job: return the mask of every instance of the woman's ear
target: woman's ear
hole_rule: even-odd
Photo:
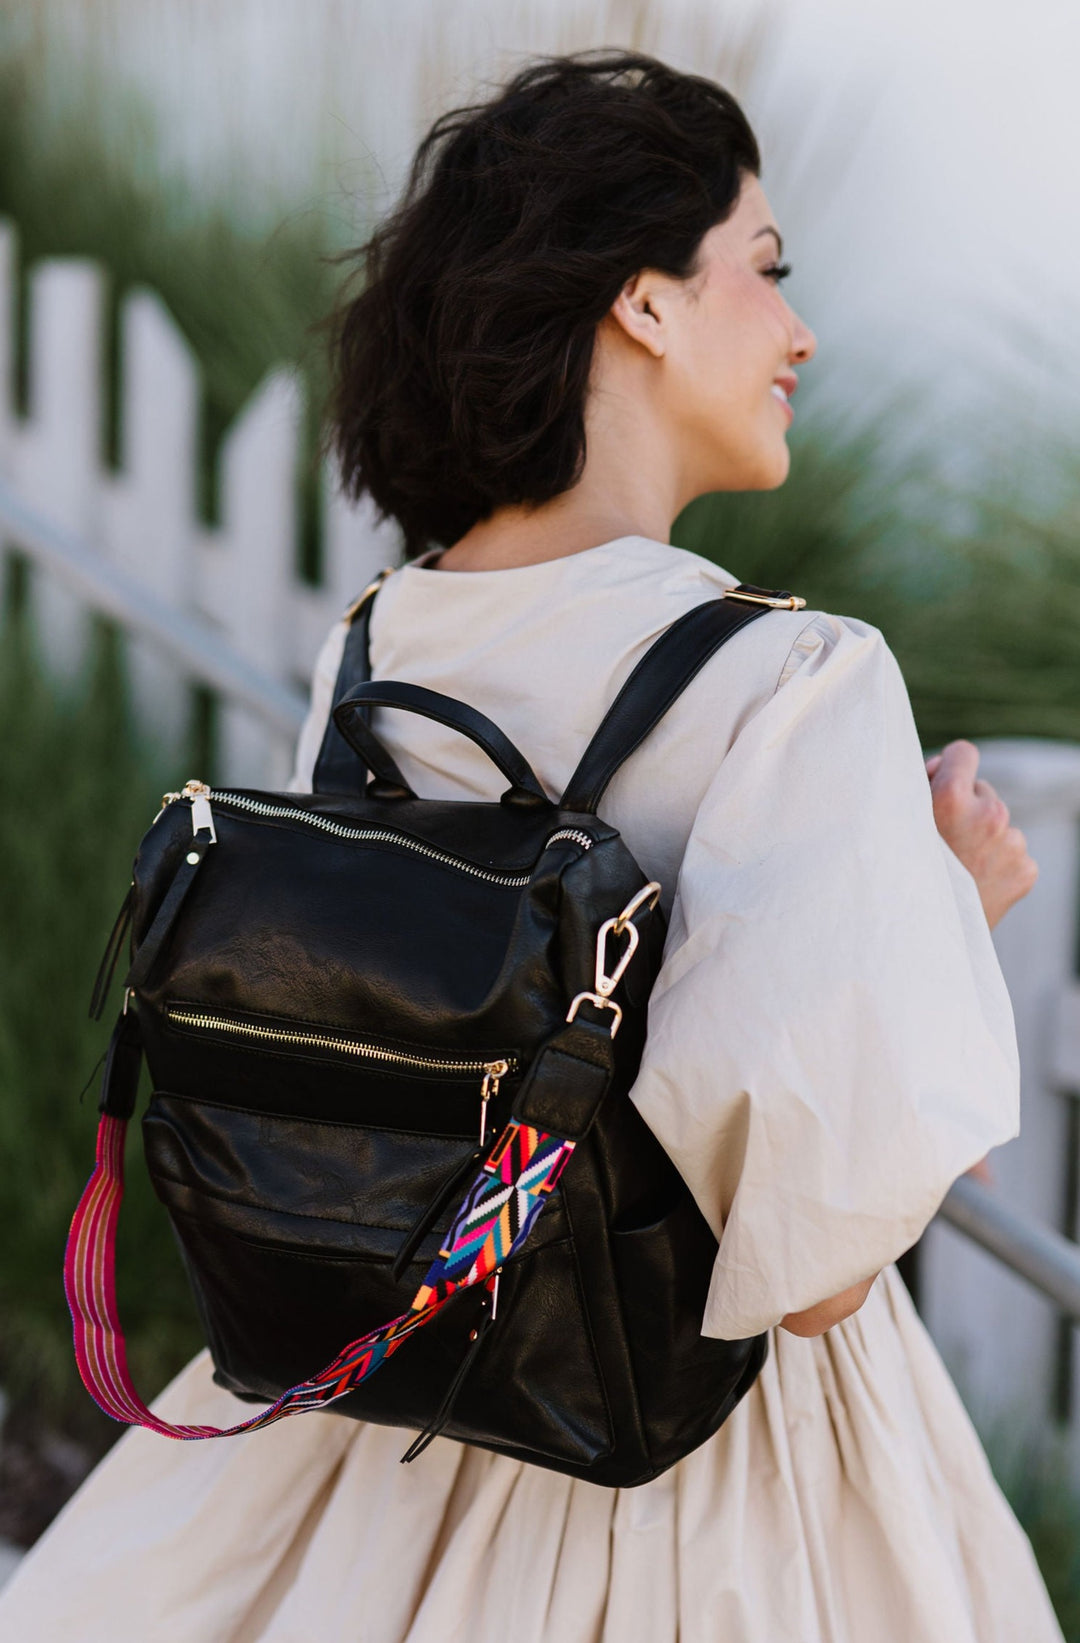
[[[631,340],[641,345],[657,359],[666,353],[666,327],[667,307],[660,288],[660,280],[653,272],[645,271],[628,280],[611,306],[610,316]]]

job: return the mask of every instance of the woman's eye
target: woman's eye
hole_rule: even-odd
[[[776,284],[778,284],[793,272],[790,264],[772,264],[761,272]]]

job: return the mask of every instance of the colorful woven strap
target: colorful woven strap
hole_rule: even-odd
[[[96,1165],[74,1214],[65,1255],[65,1289],[73,1320],[76,1357],[84,1385],[109,1416],[181,1440],[226,1436],[259,1429],[280,1419],[329,1405],[368,1378],[416,1330],[429,1321],[456,1291],[478,1284],[492,1286],[498,1269],[524,1242],[573,1151],[575,1143],[511,1119],[467,1193],[445,1242],[407,1312],[352,1342],[318,1374],[289,1389],[260,1414],[228,1428],[170,1424],[157,1417],[135,1392],[127,1367],[125,1343],[117,1312],[115,1277],[116,1228],[123,1194],[123,1163],[127,1120],[105,1113],[99,1123]]]

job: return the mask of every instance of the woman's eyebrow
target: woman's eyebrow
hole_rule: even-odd
[[[755,232],[752,238],[758,238],[765,234],[773,234],[776,240],[777,244],[778,255],[783,256],[783,243],[782,238],[778,229],[770,224]]]

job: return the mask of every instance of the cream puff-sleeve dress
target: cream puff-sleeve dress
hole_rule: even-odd
[[[891,1264],[920,1234],[955,1177],[1017,1131],[1018,1073],[1010,1007],[973,881],[937,836],[917,735],[898,666],[878,632],[858,621],[805,611],[773,613],[738,634],[715,656],[612,784],[601,810],[664,889],[671,929],[634,1100],[682,1171],[721,1242],[701,1329],[720,1338],[773,1330],[761,1378],[714,1438],[651,1484],[611,1491],[439,1438],[415,1465],[399,1465],[405,1434],[318,1412],[239,1439],[178,1444],[138,1430],[122,1438],[0,1594],[0,1638],[16,1643],[745,1643],[1062,1643],[1028,1543],[998,1490],[962,1405]],[[664,625],[735,579],[692,554],[636,536],[521,569],[453,574],[420,562],[396,572],[379,592],[372,624],[373,671],[462,697],[493,717],[522,748],[552,795],[559,793],[615,691]],[[379,726],[408,779],[423,796],[495,797],[500,778],[472,743],[415,716],[382,712]],[[159,1398],[169,1420],[228,1424],[250,1412],[213,1383],[203,1354]],[[344,638],[339,624],[321,652],[293,787],[308,789]],[[880,1270],[862,1310],[818,1338],[799,1338],[772,1326]]]

